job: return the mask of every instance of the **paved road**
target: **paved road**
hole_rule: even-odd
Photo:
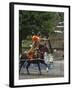
[[[28,75],[26,69],[24,68],[22,68],[20,74],[19,75],[19,79],[27,79],[40,78],[45,78],[49,77],[47,78],[59,77],[63,77],[64,75],[64,60],[57,60],[59,61],[54,61],[53,65],[49,70],[47,73],[45,66],[41,65],[41,69],[42,75],[39,75],[38,67],[34,66],[36,65],[31,65],[29,69],[30,73],[30,75]]]

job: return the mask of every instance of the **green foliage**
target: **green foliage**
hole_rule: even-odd
[[[41,33],[42,34],[53,32],[53,31],[57,24],[60,20],[61,18],[63,21],[63,17],[62,13],[54,12],[45,12],[31,11],[24,11],[20,10],[19,13],[19,27],[21,34],[22,39],[26,39],[27,36],[32,34],[32,32],[37,33],[39,30]]]
[[[25,39],[27,39],[27,37],[32,35],[32,32],[37,33],[37,32],[41,32],[41,33],[43,36],[47,34],[48,33],[49,33],[53,32],[55,28],[59,21],[63,21],[64,19],[64,13],[56,12],[48,12],[34,11],[24,11],[20,10],[19,13],[19,43],[21,47],[21,41]]]

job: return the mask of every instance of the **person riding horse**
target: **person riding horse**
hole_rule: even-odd
[[[38,34],[34,34],[32,37],[32,44],[33,42],[32,46],[37,46],[35,47],[39,48],[39,43],[40,45],[41,36],[39,32]]]
[[[44,58],[44,53],[48,51],[48,47],[47,49],[46,45],[41,45],[40,42],[41,38],[39,33],[38,35],[33,35],[32,38],[32,42],[33,42],[32,46],[28,51],[26,55],[27,60],[28,58],[27,63],[28,63],[26,67],[27,69],[28,74],[29,74],[29,70],[28,69],[31,63],[35,63],[39,66],[38,67],[41,75],[40,63],[44,64],[47,68],[47,72],[48,70],[48,65],[45,63]],[[21,64],[20,71],[22,66]]]

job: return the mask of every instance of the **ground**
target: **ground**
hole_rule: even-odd
[[[55,78],[60,77],[64,77],[64,60],[54,60],[52,67],[51,67],[47,73],[45,66],[41,65],[41,67],[42,75],[39,75],[38,67],[35,65],[31,65],[29,69],[30,73],[30,75],[28,75],[26,69],[22,67],[21,71],[19,75],[19,79],[27,79],[40,78],[53,78],[57,77]]]

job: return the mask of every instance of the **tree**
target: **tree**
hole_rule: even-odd
[[[47,34],[48,33],[49,33],[53,32],[56,26],[59,21],[63,20],[63,18],[64,18],[62,13],[56,12],[48,12],[34,11],[24,11],[20,10],[19,13],[19,38],[20,48],[21,46],[21,41],[27,38],[27,36],[32,34],[32,32],[36,33],[40,31],[43,36]]]

